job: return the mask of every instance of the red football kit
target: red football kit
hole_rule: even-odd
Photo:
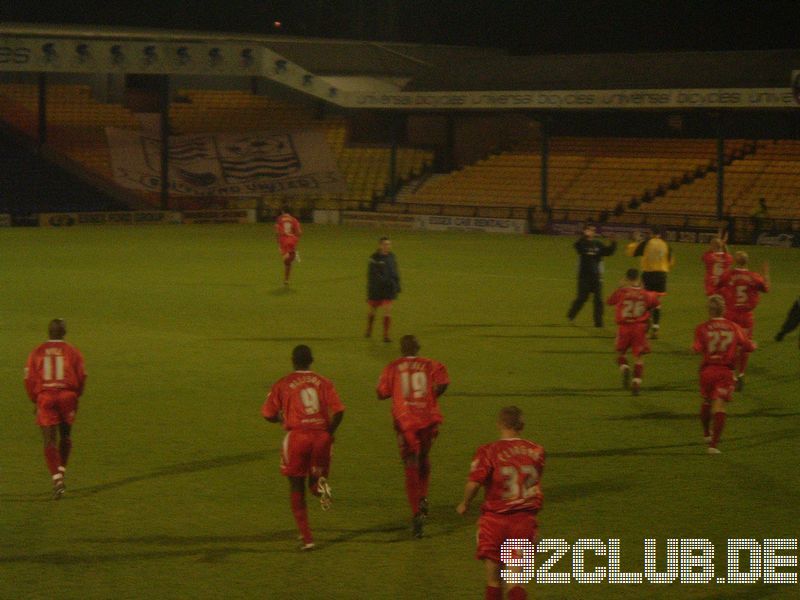
[[[730,401],[735,384],[733,371],[739,347],[746,352],[752,352],[756,347],[742,328],[734,322],[725,318],[713,318],[697,327],[695,331],[693,350],[697,353],[703,353],[703,358],[700,369],[700,384],[702,397],[707,400],[718,399]]]
[[[500,439],[479,448],[472,462],[469,480],[480,484],[486,489],[479,522],[477,558],[500,562],[500,548],[504,541],[511,538],[526,539],[535,544],[537,533],[537,514],[542,508],[543,498],[540,482],[545,462],[545,451],[540,445],[520,438]]]
[[[705,274],[704,283],[706,295],[711,295],[716,293],[717,288],[720,278],[731,266],[733,262],[733,258],[731,254],[723,251],[718,252],[709,250],[702,255],[701,259],[705,266]]]
[[[392,397],[392,413],[403,457],[428,450],[437,434],[437,425],[443,422],[442,415],[437,402],[436,386],[449,384],[450,380],[445,366],[435,360],[419,357],[402,357],[392,362],[384,368],[379,380],[377,391],[381,397]]]
[[[302,228],[299,222],[296,218],[289,214],[284,213],[277,217],[275,226],[281,254],[285,255],[295,251],[299,238],[302,234]]]
[[[262,409],[262,415],[268,419],[280,415],[283,426],[288,431],[284,439],[281,457],[281,471],[283,475],[291,477],[304,477],[308,475],[314,477],[327,476],[329,471],[332,440],[329,430],[333,415],[343,411],[344,407],[331,381],[311,371],[296,371],[277,381],[271,389]]]
[[[650,316],[650,310],[660,306],[660,297],[658,293],[645,290],[640,286],[631,286],[619,287],[607,300],[607,304],[616,306],[616,321],[618,325],[618,331],[616,341],[616,352],[624,353],[630,347],[635,358],[651,351],[646,338],[648,323]]]
[[[37,404],[37,423],[41,426],[52,426],[61,423],[73,424],[78,406],[78,399],[83,392],[86,376],[83,357],[77,348],[61,340],[50,340],[36,347],[28,358],[25,369],[25,385],[29,398]]]
[[[749,337],[753,336],[753,312],[760,299],[760,293],[769,291],[768,285],[761,275],[743,268],[733,268],[722,275],[719,280],[717,290],[725,299],[726,307],[724,316],[744,328]]]

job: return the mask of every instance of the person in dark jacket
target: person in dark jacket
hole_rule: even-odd
[[[781,342],[786,335],[791,332],[800,325],[800,298],[798,298],[792,305],[780,330],[775,337],[775,341]]]
[[[389,335],[391,323],[391,309],[393,301],[401,290],[399,273],[396,259],[394,254],[391,250],[391,241],[387,236],[379,239],[379,245],[377,251],[371,255],[368,266],[367,278],[368,282],[367,290],[368,298],[368,316],[365,337],[371,337],[373,325],[378,307],[383,307],[384,311],[383,324],[383,342],[391,342]]]
[[[595,327],[603,327],[603,312],[604,308],[602,291],[603,257],[612,255],[616,251],[617,243],[610,235],[611,243],[607,245],[595,238],[596,230],[594,226],[587,224],[583,230],[583,235],[574,244],[575,249],[579,256],[578,283],[577,296],[570,307],[567,317],[572,322],[590,295],[593,294],[593,315]]]

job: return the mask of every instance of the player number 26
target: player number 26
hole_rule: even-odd
[[[622,314],[623,318],[630,318],[641,317],[644,313],[646,309],[645,307],[645,303],[642,301],[625,300],[623,303],[623,307]]]
[[[539,474],[535,466],[531,465],[522,465],[518,467],[508,465],[501,467],[500,471],[504,480],[504,488],[503,499],[512,499],[527,498],[536,494],[536,485],[539,480]],[[522,479],[522,485],[520,485],[520,479]]]

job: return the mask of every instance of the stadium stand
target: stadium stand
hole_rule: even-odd
[[[175,134],[261,130],[322,129],[348,185],[348,192],[342,196],[316,198],[316,206],[363,207],[389,191],[391,148],[387,146],[367,146],[347,145],[348,129],[346,117],[338,116],[315,117],[310,109],[241,91],[180,90],[170,106],[170,126]],[[55,85],[48,88],[48,143],[91,173],[111,181],[113,176],[104,129],[109,126],[138,130],[140,126],[134,113],[121,105],[98,102],[92,99],[88,85]],[[1,84],[0,89],[0,115],[13,128],[31,137],[37,134],[38,90],[34,84]],[[433,159],[432,151],[415,148],[399,147],[396,156],[396,177],[399,182],[418,176],[431,166]],[[157,194],[142,194],[149,204],[158,205]],[[278,205],[285,198],[278,196],[265,199],[270,204]],[[221,199],[210,199],[211,203],[222,204]]]

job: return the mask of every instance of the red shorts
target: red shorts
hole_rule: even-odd
[[[69,390],[51,390],[40,393],[37,397],[37,411],[36,416],[38,425],[44,427],[57,425],[61,423],[73,425],[78,406],[78,398],[76,392]]]
[[[400,450],[401,458],[405,459],[418,454],[427,454],[430,452],[433,442],[438,435],[438,425],[434,424],[419,430],[401,430],[396,422],[395,427],[397,433],[398,445]]]
[[[535,544],[538,531],[538,524],[536,514],[528,511],[521,511],[509,513],[483,513],[478,521],[477,546],[476,558],[480,560],[488,559],[500,563],[500,550],[504,541],[510,539],[525,539]]]
[[[309,430],[297,429],[288,431],[284,439],[281,456],[281,473],[288,477],[304,477],[310,475],[314,477],[327,477],[330,468],[332,445],[333,439],[327,431],[321,430]]]
[[[374,300],[368,299],[367,302],[370,307],[376,308],[384,306],[391,306],[393,301],[390,299],[386,299]]]
[[[646,336],[648,323],[635,323],[631,324],[619,324],[616,340],[616,351],[620,353],[626,352],[630,348],[634,357],[649,353],[651,349]]]
[[[294,236],[287,236],[283,237],[280,237],[278,241],[279,245],[280,253],[284,255],[294,252],[298,243],[299,239]]]
[[[747,335],[749,339],[752,339],[754,327],[753,311],[738,311],[732,310],[730,311],[726,311],[725,318],[735,323],[741,327]]]
[[[735,378],[732,370],[727,367],[714,365],[703,368],[700,372],[700,389],[702,397],[706,400],[712,400],[717,399],[727,401],[731,401],[733,392],[735,387]]]

